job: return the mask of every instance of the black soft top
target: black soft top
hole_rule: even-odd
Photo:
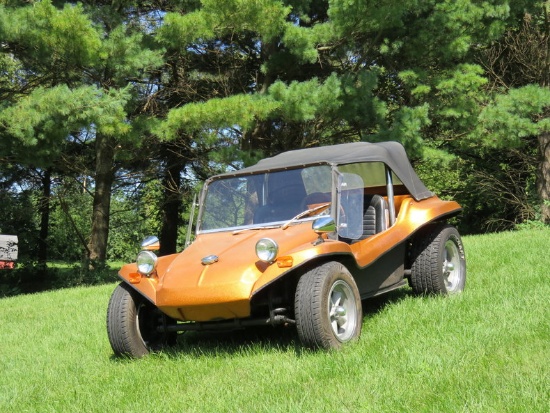
[[[358,142],[288,151],[269,158],[265,158],[254,165],[240,170],[216,176],[210,179],[216,179],[224,177],[230,177],[297,168],[308,166],[327,164],[332,166],[355,163],[368,162],[382,162],[388,166],[403,183],[412,196],[417,200],[428,198],[435,195],[425,187],[413,169],[403,147],[400,143],[394,141],[377,143]]]

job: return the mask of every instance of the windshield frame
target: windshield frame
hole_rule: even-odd
[[[303,165],[296,168],[291,168],[283,170],[276,170],[272,171],[268,170],[255,173],[217,176],[209,179],[206,181],[201,191],[199,201],[199,209],[196,226],[195,235],[222,232],[227,232],[240,233],[247,230],[280,228],[292,220],[292,225],[315,220],[320,215],[307,216],[294,220],[295,214],[284,218],[271,221],[207,229],[203,229],[207,207],[208,192],[214,184],[221,181],[235,179],[254,177],[263,177],[264,186],[268,175],[288,171],[302,171],[311,168],[327,168],[327,181],[324,185],[330,185],[329,195],[331,204],[335,203],[336,196],[335,185],[334,186],[335,172],[334,165],[323,163],[318,163],[313,165]],[[267,197],[265,186],[262,190],[261,197]],[[332,213],[332,208],[329,207],[331,216],[335,217]],[[300,213],[309,208],[305,207]],[[260,202],[266,202],[264,198]],[[256,207],[261,209],[261,206]]]
[[[259,222],[250,224],[208,229],[202,229],[208,190],[212,183],[221,180],[254,176],[266,176],[272,173],[287,171],[303,170],[307,168],[326,167],[330,172],[330,180],[326,179],[330,185],[330,191],[323,192],[327,198],[324,202],[330,202],[329,215],[336,221],[338,237],[346,235],[345,225],[340,212],[341,208],[347,208],[346,203],[342,198],[343,188],[340,187],[344,176],[353,175],[362,176],[364,180],[363,185],[364,194],[379,194],[386,198],[391,208],[389,212],[389,227],[393,226],[396,221],[396,213],[394,209],[394,191],[397,190],[399,195],[412,195],[386,163],[378,161],[361,162],[337,164],[320,162],[314,164],[300,165],[295,168],[256,171],[248,173],[241,173],[237,171],[212,177],[205,182],[200,195],[198,218],[195,228],[195,235],[208,233],[223,232],[232,232],[236,234],[249,230],[260,229],[271,229],[291,226],[314,220],[318,218],[320,214],[308,215],[295,220],[295,216],[316,205],[309,205],[298,211],[295,215],[267,222]],[[379,164],[384,176],[385,186],[381,181],[373,185],[369,176],[356,167],[363,163],[368,164]],[[364,171],[368,170],[373,165],[365,165]],[[266,196],[264,191],[262,196]]]

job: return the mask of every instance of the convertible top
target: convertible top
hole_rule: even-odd
[[[254,165],[240,170],[219,175],[210,179],[216,179],[224,177],[231,177],[254,174],[262,172],[272,172],[309,166],[327,164],[332,166],[355,163],[368,162],[382,162],[388,166],[403,183],[410,193],[418,201],[435,195],[425,187],[413,169],[407,156],[404,148],[400,143],[391,141],[378,143],[357,142],[288,151],[269,158],[265,158]]]

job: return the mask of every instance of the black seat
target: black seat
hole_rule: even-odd
[[[363,227],[362,235],[357,239],[350,240],[345,238],[341,238],[342,240],[350,243],[354,243],[365,239],[387,229],[388,213],[387,201],[381,195],[365,195],[364,200]]]
[[[383,231],[387,228],[387,216],[388,208],[385,199],[379,195],[366,195],[364,201],[363,229],[363,233],[360,239],[364,239]]]

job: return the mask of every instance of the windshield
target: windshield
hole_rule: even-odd
[[[332,177],[330,165],[322,165],[296,169],[245,176],[231,177],[215,180],[208,185],[199,225],[199,232],[230,230],[258,226],[266,226],[276,223],[287,222],[302,212],[320,205],[331,202],[331,187]],[[324,214],[330,214],[330,208],[318,211]]]

